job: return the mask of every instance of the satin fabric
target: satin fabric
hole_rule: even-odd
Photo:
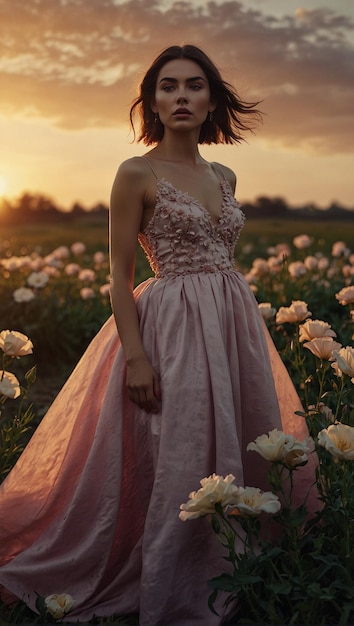
[[[138,409],[128,398],[125,386],[125,361],[113,317],[109,319],[92,342],[0,489],[0,582],[6,590],[35,608],[36,592],[43,596],[55,593],[70,593],[76,602],[66,621],[85,621],[93,617],[139,612],[141,626],[218,626],[222,621],[222,605],[218,617],[208,609],[208,579],[221,573],[224,566],[223,554],[206,517],[184,523],[178,517],[180,506],[199,485],[200,479],[213,473],[235,475],[235,484],[266,488],[267,463],[246,449],[248,442],[276,427],[302,438],[308,434],[303,419],[295,415],[300,401],[261,318],[256,300],[243,276],[233,267],[233,248],[243,224],[243,215],[227,184],[223,183],[224,204],[219,223],[215,225],[196,201],[162,181],[158,181],[157,212],[140,240],[157,276],[142,284],[134,291],[144,348],[161,381],[162,400],[160,413],[152,415]],[[304,469],[296,489],[301,502],[314,476]]]

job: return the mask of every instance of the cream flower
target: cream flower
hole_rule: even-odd
[[[334,422],[335,417],[331,408],[326,405],[322,402],[318,402],[317,408],[316,405],[309,405],[308,410],[309,411],[309,415],[314,415],[318,413],[319,413],[325,416],[327,420]]]
[[[306,463],[308,459],[307,454],[312,451],[313,447],[311,439],[307,439],[302,442],[298,440],[293,437],[288,435],[288,437],[284,447],[282,458],[282,462],[289,468],[293,468],[302,464]]]
[[[51,252],[52,256],[60,260],[64,260],[68,258],[70,255],[70,251],[68,247],[63,245],[56,248],[56,249]]]
[[[335,331],[332,330],[330,324],[326,322],[319,320],[308,320],[299,326],[299,342],[307,341],[311,341],[312,339],[326,336],[331,337],[335,337],[336,335]]]
[[[6,259],[1,259],[1,264],[7,271],[12,272],[17,270],[21,267],[21,263],[20,258],[16,256],[13,256]]]
[[[267,302],[263,302],[258,304],[259,309],[263,319],[267,320],[270,319],[275,316],[276,312],[276,309],[271,306],[271,303]]]
[[[96,276],[95,272],[91,269],[87,268],[85,269],[81,269],[81,270],[78,275],[78,279],[85,282],[91,282],[95,280]]]
[[[69,263],[65,266],[64,270],[66,275],[71,276],[72,276],[79,273],[81,269],[81,267],[79,264],[75,263]]]
[[[332,249],[332,256],[338,258],[342,256],[349,256],[350,252],[350,251],[347,247],[346,243],[342,241],[338,241],[333,244]]]
[[[99,289],[100,294],[104,297],[109,297],[111,292],[111,285],[110,283],[106,283],[102,285],[101,285]]]
[[[86,247],[84,243],[82,242],[76,242],[71,245],[71,252],[75,255],[79,255],[83,254],[86,250]]]
[[[354,382],[354,348],[350,346],[343,347],[338,351],[333,351],[333,357],[335,358],[337,367],[339,368],[341,372],[351,377],[351,382]]]
[[[32,289],[24,287],[20,287],[13,292],[13,296],[14,300],[18,303],[24,302],[28,302],[34,299],[35,295]]]
[[[305,348],[309,349],[315,356],[322,360],[334,360],[333,351],[341,349],[341,344],[333,340],[333,338],[328,336],[314,338],[310,341],[303,344]]]
[[[101,251],[96,251],[93,258],[95,265],[99,266],[103,264],[104,263],[106,259],[106,255]]]
[[[39,271],[41,272],[33,272],[28,276],[27,281],[27,282],[30,287],[37,288],[41,288],[45,286],[48,282],[49,280],[49,274],[43,271]]]
[[[80,291],[80,295],[83,300],[87,300],[95,298],[95,293],[93,289],[89,287],[82,287]]]
[[[20,396],[21,393],[20,384],[18,380],[15,375],[10,372],[6,371],[0,370],[0,394],[9,398],[14,399]]]
[[[219,503],[223,506],[236,503],[239,491],[239,487],[233,485],[234,477],[231,473],[224,478],[218,475],[214,474],[200,481],[201,487],[198,491],[190,492],[188,502],[180,505],[181,511],[178,517],[183,521],[195,518],[215,512],[215,504]]]
[[[267,434],[257,437],[255,441],[248,444],[247,451],[256,451],[264,458],[272,462],[280,462],[289,467],[294,467],[307,461],[307,452],[310,452],[309,439],[302,442],[296,439],[292,436],[276,429],[274,429]]]
[[[296,278],[298,278],[306,274],[307,270],[306,267],[303,262],[299,261],[294,261],[288,265],[288,271],[291,277]]]
[[[268,435],[264,434],[257,437],[254,442],[250,442],[247,447],[247,451],[256,451],[264,458],[270,461],[277,461],[282,458],[284,447],[288,436],[284,432],[277,429],[271,430],[273,431],[269,431]]]
[[[329,260],[327,257],[320,257],[318,261],[318,266],[317,266],[319,270],[324,270],[328,268],[329,266],[330,261]]]
[[[332,454],[336,459],[347,460],[354,460],[354,428],[345,424],[339,423],[335,424],[331,424],[328,428],[321,430],[318,434],[318,443]]]
[[[243,517],[252,517],[260,515],[263,512],[274,514],[278,512],[281,506],[279,499],[273,492],[262,492],[259,488],[249,487],[244,488],[240,487],[239,492],[238,500],[234,510],[235,514],[238,514]]]
[[[291,307],[280,307],[277,313],[276,318],[276,322],[280,324],[287,322],[290,323],[302,322],[303,321],[312,315],[312,313],[308,311],[307,307],[308,307],[307,303],[303,301],[292,301]]]
[[[311,271],[317,268],[318,264],[318,260],[317,259],[315,256],[309,255],[304,260],[304,264],[307,270]]]
[[[308,247],[312,244],[313,240],[314,239],[306,234],[302,234],[302,235],[295,236],[293,240],[293,245],[298,249],[304,249]]]
[[[74,604],[74,598],[69,594],[52,594],[47,596],[44,601],[46,606],[47,612],[55,619],[61,619],[70,611]]]
[[[346,305],[350,303],[354,303],[354,285],[346,287],[345,287],[340,290],[335,296],[338,301],[343,305]]]
[[[33,353],[33,345],[27,336],[17,331],[4,330],[0,334],[0,350],[1,348],[6,355],[13,357],[19,357],[27,355]]]
[[[267,273],[269,270],[268,264],[266,260],[262,258],[257,258],[253,260],[251,271],[253,271],[256,276],[261,276]]]

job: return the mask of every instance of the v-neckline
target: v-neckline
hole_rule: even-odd
[[[220,224],[223,217],[226,201],[225,203],[224,184],[229,184],[227,180],[219,180],[220,185],[222,193],[222,200],[220,212],[216,220],[214,220],[211,214],[201,202],[194,197],[188,192],[182,190],[178,188],[170,181],[164,177],[160,177],[162,178],[157,178],[157,184],[166,184],[171,187],[176,193],[186,197],[204,213],[208,219],[213,228],[217,228]]]

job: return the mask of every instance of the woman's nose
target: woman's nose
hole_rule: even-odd
[[[187,99],[185,95],[184,94],[180,94],[177,99],[177,103],[179,104],[187,102]]]

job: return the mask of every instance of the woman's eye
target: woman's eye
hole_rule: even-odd
[[[167,92],[168,92],[172,91],[174,87],[172,86],[174,85],[164,85],[162,89]]]
[[[197,91],[201,89],[201,85],[199,84],[192,84],[191,87],[191,89]]]

